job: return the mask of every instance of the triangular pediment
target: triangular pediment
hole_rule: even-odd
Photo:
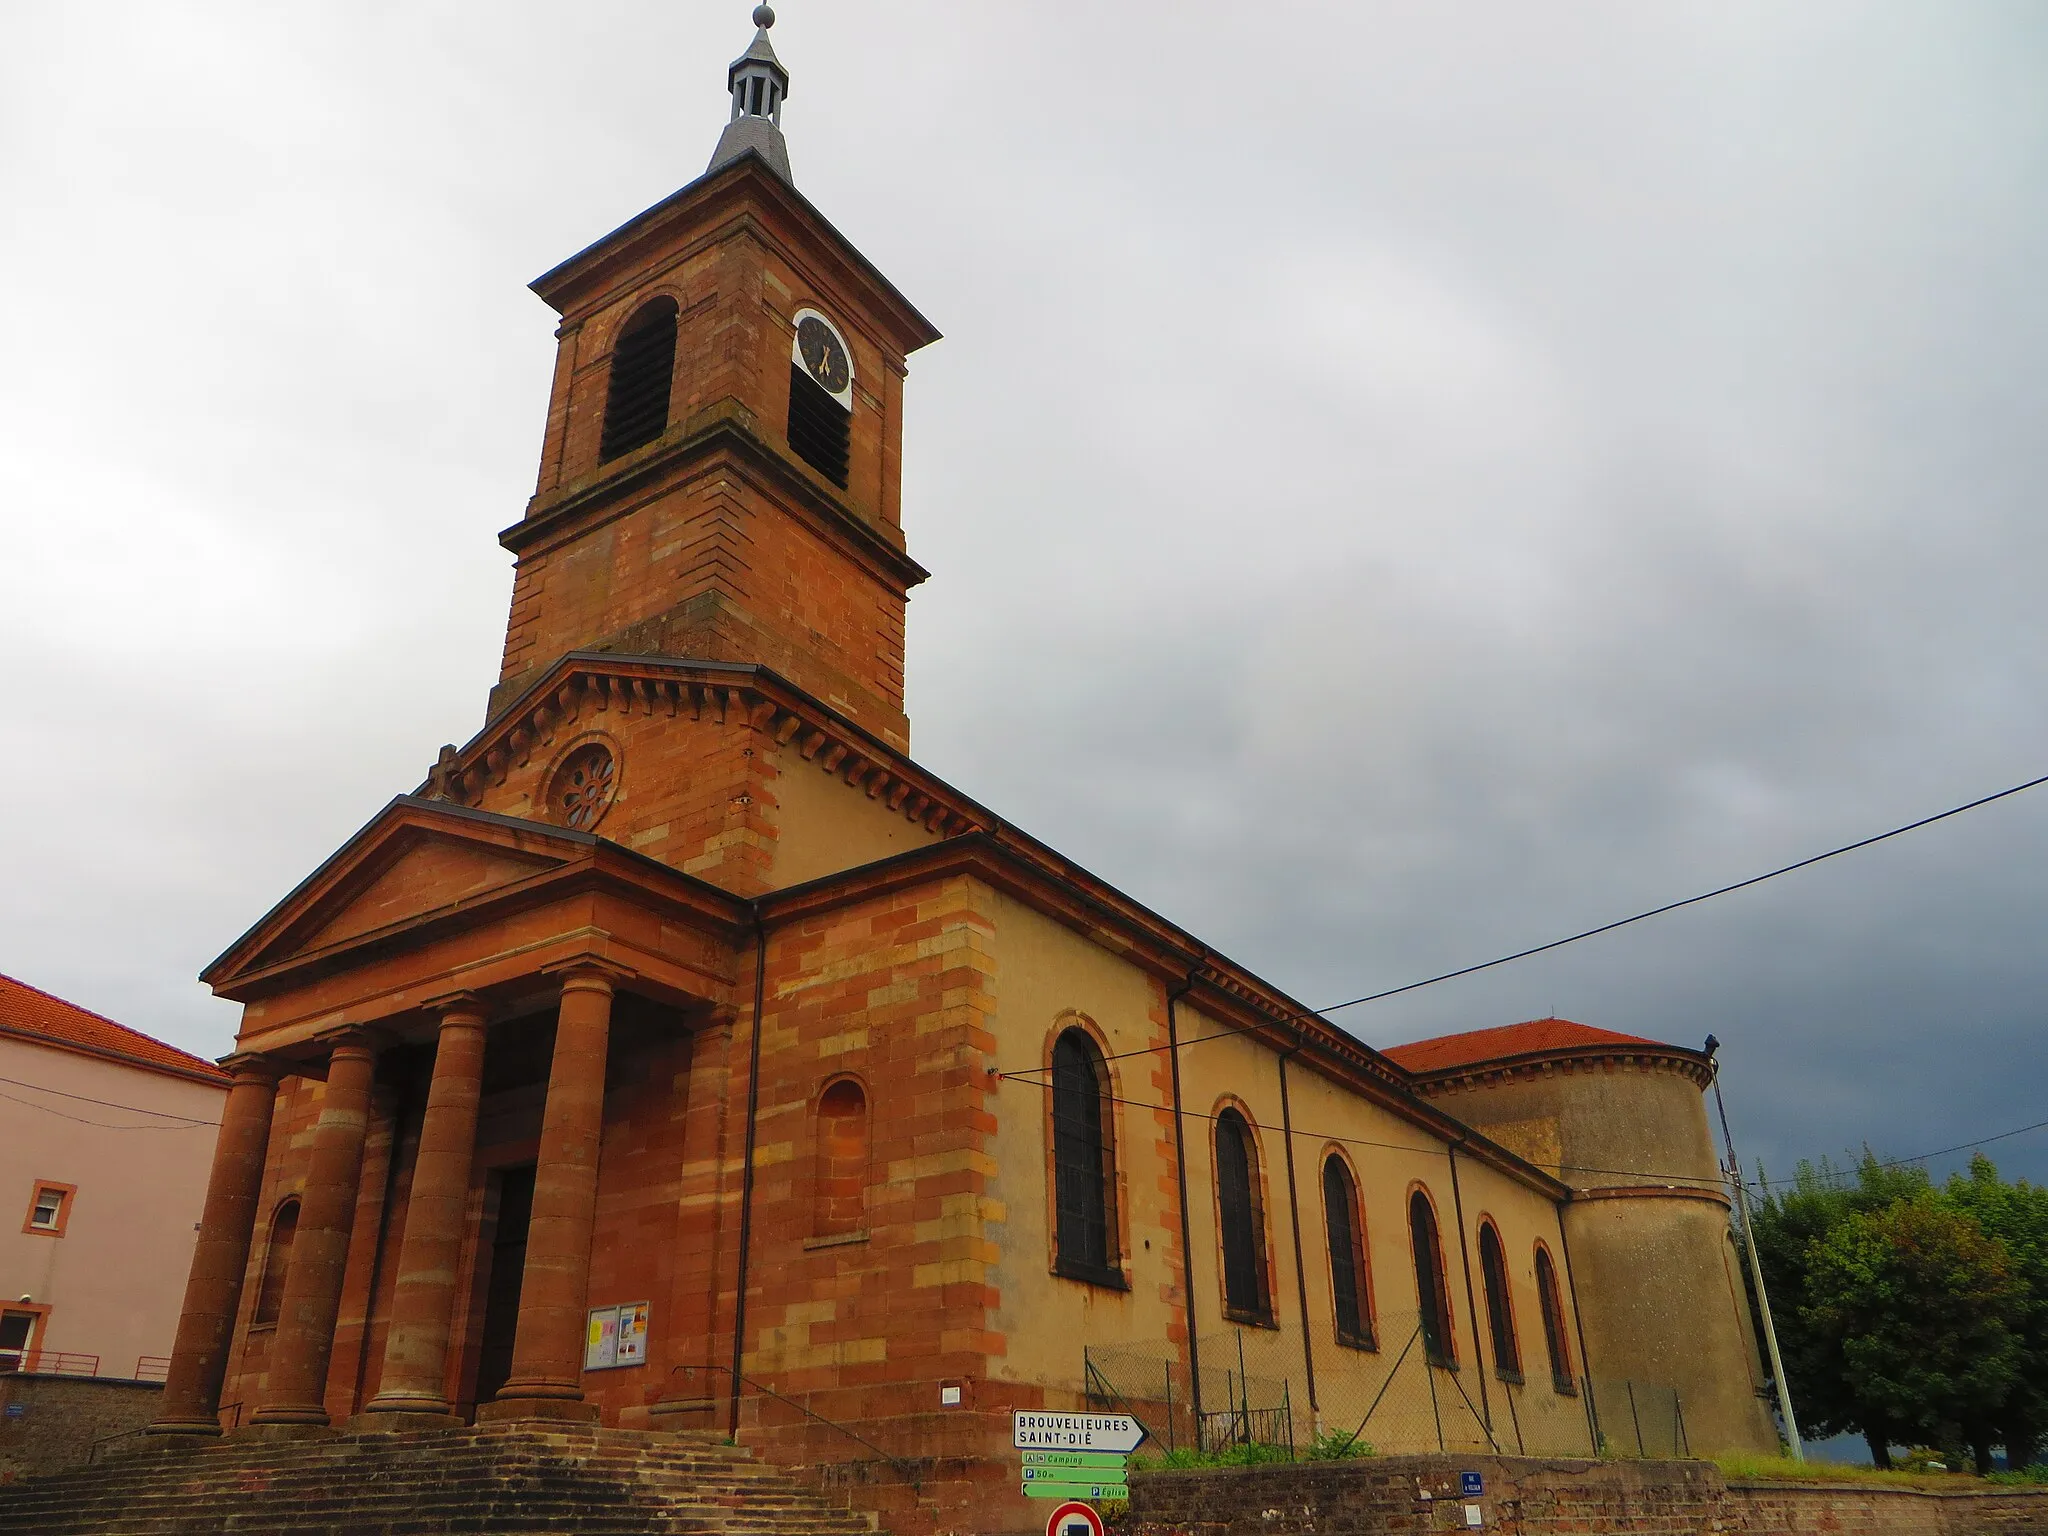
[[[440,913],[477,904],[494,893],[512,889],[588,855],[596,840],[588,834],[412,797],[401,797],[354,837],[201,975],[218,990],[245,976],[376,935],[397,931]]]

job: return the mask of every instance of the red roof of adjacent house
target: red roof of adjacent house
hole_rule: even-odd
[[[0,1033],[179,1075],[228,1082],[228,1075],[208,1061],[63,1000],[4,974],[0,974]]]
[[[1658,1042],[1553,1017],[1434,1038],[1386,1048],[1381,1053],[1412,1074],[1425,1075],[1504,1058],[1582,1047],[1673,1049]]]

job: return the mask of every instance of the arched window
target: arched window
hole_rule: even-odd
[[[1535,1252],[1535,1274],[1554,1389],[1561,1394],[1576,1395],[1569,1351],[1566,1342],[1565,1316],[1556,1273],[1547,1249],[1539,1243]]]
[[[814,1197],[814,1233],[822,1237],[862,1232],[866,1227],[866,1191],[868,1179],[868,1108],[865,1094],[857,1081],[842,1079],[829,1085],[819,1100],[817,1119],[816,1179]]]
[[[1343,1158],[1332,1152],[1324,1161],[1323,1186],[1333,1297],[1335,1331],[1338,1342],[1354,1348],[1375,1349],[1362,1210],[1354,1180]]]
[[[277,1323],[299,1214],[299,1200],[290,1197],[280,1205],[273,1217],[252,1325],[270,1325]]]
[[[1256,1154],[1248,1123],[1237,1109],[1225,1108],[1217,1119],[1215,1137],[1216,1169],[1223,1255],[1225,1313],[1232,1318],[1266,1324],[1272,1321]]]
[[[1455,1358],[1445,1269],[1434,1209],[1425,1192],[1418,1188],[1410,1197],[1409,1213],[1420,1325],[1426,1358],[1434,1365],[1454,1365]]]
[[[667,428],[677,337],[678,307],[674,299],[662,296],[647,302],[628,320],[614,342],[600,448],[600,460],[609,460],[658,439]]]
[[[1479,1243],[1482,1274],[1495,1370],[1502,1379],[1519,1382],[1523,1379],[1504,1249],[1495,1225],[1488,1219],[1480,1224]]]
[[[1055,1223],[1054,1271],[1067,1277],[1123,1288],[1126,1283],[1120,1269],[1111,1096],[1106,1063],[1092,1038],[1081,1028],[1070,1028],[1057,1037],[1052,1054],[1052,1115]]]

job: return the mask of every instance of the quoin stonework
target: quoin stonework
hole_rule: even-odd
[[[1632,1411],[1600,1383],[1638,1386],[1633,1418],[1700,1451],[1775,1447],[1701,1095],[1710,1067],[1701,1053],[1553,1019],[1377,1052],[916,764],[902,700],[907,599],[927,574],[907,550],[898,512],[907,360],[939,332],[797,189],[780,121],[790,86],[761,10],[753,43],[728,73],[732,115],[707,171],[532,284],[561,320],[536,495],[500,540],[517,558],[504,658],[483,728],[350,839],[203,973],[244,1012],[158,1435],[306,1437],[349,1425],[433,1436],[468,1422],[550,1421],[730,1433],[771,1461],[854,1465],[868,1484],[915,1479],[924,1527],[1000,1531],[1043,1526],[1019,1490],[1012,1411],[1143,1410],[1164,1434],[1347,1429],[1384,1385],[1368,1436],[1385,1450],[1467,1446],[1586,1455]]]

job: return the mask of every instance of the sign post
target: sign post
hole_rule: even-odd
[[[1021,1454],[1022,1492],[1030,1498],[1054,1498],[1064,1500],[1048,1524],[1049,1536],[1076,1536],[1069,1526],[1060,1525],[1061,1516],[1073,1508],[1088,1509],[1083,1500],[1128,1499],[1128,1455],[1147,1437],[1144,1427],[1130,1415],[1034,1412],[1013,1412],[1013,1441]]]

